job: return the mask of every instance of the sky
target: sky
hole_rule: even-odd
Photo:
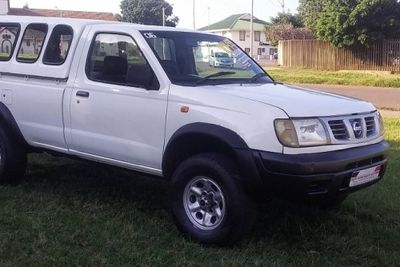
[[[213,23],[223,19],[228,16],[234,14],[251,12],[251,0],[196,0],[196,28],[207,26],[209,22]],[[92,11],[120,13],[120,0],[10,0],[11,7],[21,7],[27,3],[30,8],[62,9],[71,10]],[[285,1],[285,9],[295,13],[298,6],[298,0],[254,0],[254,14],[257,18],[268,21],[271,16],[275,16],[278,12],[282,11],[281,2]],[[185,28],[193,28],[193,11],[192,0],[167,0],[174,8],[174,14],[180,18],[180,22],[178,27]]]

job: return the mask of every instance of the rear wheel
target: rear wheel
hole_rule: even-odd
[[[24,175],[26,170],[27,161],[27,157],[26,152],[24,146],[16,141],[0,126],[0,184],[16,184],[20,182]]]
[[[223,155],[215,154],[201,154],[188,159],[181,164],[175,172],[171,180],[172,191],[171,200],[174,219],[179,229],[186,235],[198,241],[205,243],[228,243],[240,240],[250,229],[253,224],[255,217],[255,206],[251,200],[244,191],[238,173],[229,159]]]

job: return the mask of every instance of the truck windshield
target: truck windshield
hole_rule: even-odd
[[[170,31],[141,31],[142,35],[153,50],[172,83],[187,86],[196,86],[202,84],[210,85],[240,83],[269,83],[273,82],[263,69],[256,64],[246,53],[230,40],[224,37],[207,34]]]

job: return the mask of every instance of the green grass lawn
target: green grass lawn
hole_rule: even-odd
[[[341,71],[337,72],[329,71],[302,70],[298,69],[274,69],[268,70],[266,71],[277,81],[286,83],[311,84],[321,84],[344,85],[374,86],[381,87],[400,87],[400,74],[394,74],[375,72],[363,72]]]
[[[0,266],[67,266],[76,265],[91,266],[108,265],[113,266],[152,265],[208,266],[335,266],[339,265],[358,266],[399,266],[400,255],[400,119],[386,119],[387,138],[391,144],[389,167],[385,179],[375,186],[350,196],[339,211],[323,212],[319,210],[282,201],[275,201],[261,205],[259,218],[252,232],[242,243],[230,248],[207,247],[187,241],[178,233],[168,213],[167,196],[168,185],[164,182],[125,171],[90,163],[40,155],[31,155],[28,174],[24,182],[18,186],[0,187]]]

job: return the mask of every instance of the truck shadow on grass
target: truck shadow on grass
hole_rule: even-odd
[[[158,178],[153,178],[123,170],[90,162],[51,157],[47,155],[31,155],[28,172],[23,186],[39,194],[66,204],[73,199],[77,207],[88,205],[95,209],[105,207],[123,212],[139,211],[145,221],[151,225],[155,221],[163,221],[172,230],[174,226],[168,212],[168,183]],[[298,203],[280,200],[273,200],[259,205],[259,215],[253,230],[244,242],[261,241],[267,239],[293,245],[295,243],[304,243],[304,240],[311,239],[318,235],[324,237],[331,235],[352,236],[354,230],[352,225],[358,221],[373,223],[380,223],[381,219],[360,206],[360,204],[350,199],[340,210],[325,211]]]

